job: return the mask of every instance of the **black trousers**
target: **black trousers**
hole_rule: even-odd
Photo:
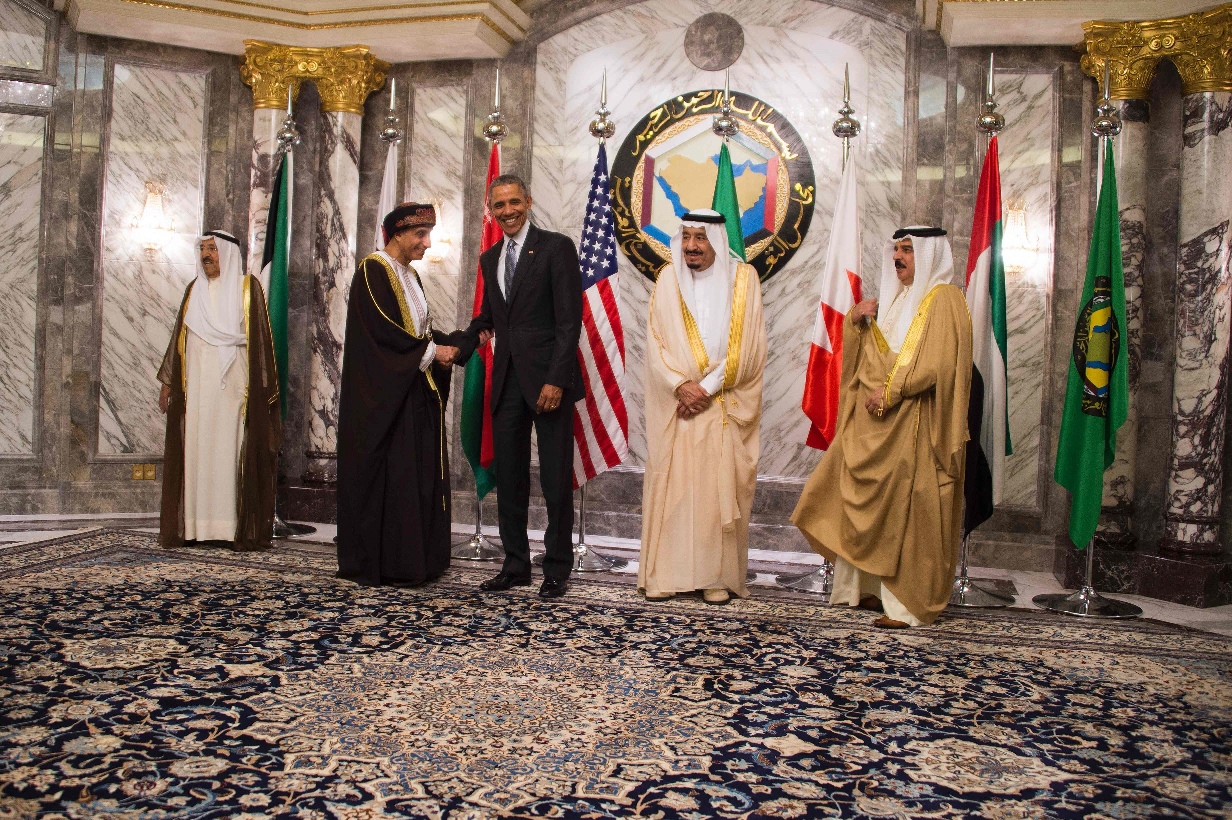
[[[545,499],[548,521],[544,539],[546,552],[542,573],[547,578],[567,580],[573,564],[572,532],[574,517],[572,480],[574,447],[573,430],[573,402],[563,401],[554,411],[539,413],[525,401],[514,367],[507,368],[499,402],[493,414],[493,431],[499,530],[505,552],[503,571],[520,579],[531,575],[529,542],[527,533],[530,486],[531,427],[534,426],[538,447],[541,488]]]

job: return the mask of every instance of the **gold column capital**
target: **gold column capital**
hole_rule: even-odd
[[[253,88],[255,108],[283,108],[286,104],[287,89],[291,88],[293,97],[298,94],[299,86],[304,80],[313,80],[321,97],[322,109],[327,112],[346,112],[362,115],[365,98],[383,85],[390,65],[374,57],[366,46],[361,45],[331,48],[314,48],[287,46],[246,39],[244,60],[240,68],[241,79]]]
[[[1081,68],[1102,85],[1103,65],[1108,62],[1110,72],[1109,96],[1118,99],[1148,99],[1150,84],[1159,60],[1168,58],[1177,68],[1183,82],[1183,91],[1186,95],[1208,91],[1232,91],[1232,3],[1211,10],[1179,17],[1148,21],[1110,22],[1095,21],[1084,23],[1086,53],[1081,60]]]

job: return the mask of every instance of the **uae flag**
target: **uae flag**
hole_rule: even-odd
[[[746,261],[744,237],[732,163],[729,151],[724,141],[718,159],[718,171],[712,203],[712,209],[725,217],[730,252],[736,258],[742,261]]]
[[[617,246],[611,206],[607,156],[604,144],[600,143],[592,178],[579,250],[579,264],[583,287],[582,332],[577,354],[586,392],[584,400],[574,406],[574,425],[575,453],[573,475],[575,488],[581,487],[588,480],[622,462],[628,455],[628,416],[622,389],[625,362],[623,332],[615,285],[618,278]]]
[[[288,382],[288,313],[289,291],[288,263],[290,243],[290,199],[292,168],[292,154],[283,154],[275,176],[267,218],[260,279],[267,295],[268,311],[279,389],[281,416],[285,420],[287,412]]]
[[[968,418],[971,443],[968,447],[965,486],[964,532],[969,533],[991,516],[995,505],[1001,502],[1005,457],[1013,453],[1008,425],[1006,291],[1002,249],[1003,224],[997,139],[995,135],[990,141],[983,165],[976,201],[966,275],[965,291],[973,329],[973,369]]]
[[[461,410],[460,431],[463,452],[474,474],[478,497],[482,498],[495,487],[494,455],[492,421],[489,398],[492,390],[492,347],[499,340],[493,339],[478,349],[466,364]],[[484,198],[485,206],[482,228],[481,253],[500,241],[503,234],[486,205],[486,193],[492,182],[500,173],[500,159],[499,144],[494,144],[491,150]],[[472,316],[480,312],[483,304],[484,282],[481,268],[477,274]]]
[[[862,299],[862,286],[858,274],[860,262],[860,238],[855,154],[852,152],[844,169],[837,198],[825,266],[822,273],[818,311],[812,336],[801,408],[812,423],[806,441],[810,447],[822,450],[829,449],[835,435],[842,368],[843,336],[843,320],[854,304]]]
[[[1086,548],[1096,530],[1102,502],[1104,471],[1114,462],[1117,430],[1126,421],[1128,408],[1128,380],[1124,284],[1115,170],[1111,140],[1106,140],[1103,177],[1089,251],[1087,272],[1075,329],[1054,473],[1054,479],[1071,493],[1069,536],[1078,549]]]

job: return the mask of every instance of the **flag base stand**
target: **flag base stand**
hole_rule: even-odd
[[[594,551],[593,547],[585,543],[585,486],[579,490],[580,499],[579,506],[579,528],[578,541],[573,548],[574,557],[572,571],[579,572],[606,572],[625,568],[630,563],[628,559],[607,556]],[[545,553],[538,553],[532,556],[532,564],[536,566],[542,566],[544,561]]]
[[[276,539],[282,539],[299,536],[307,535],[316,532],[316,528],[309,525],[287,522],[283,520],[276,514],[273,522],[272,537]]]
[[[823,559],[823,563],[815,570],[803,573],[789,573],[777,575],[775,581],[778,586],[794,590],[829,596],[832,591],[834,569],[831,562]]]
[[[460,560],[473,561],[494,561],[503,560],[504,552],[497,541],[490,540],[482,532],[482,501],[476,492],[475,517],[476,521],[474,534],[469,538],[455,543],[451,550],[451,558]]]
[[[275,505],[271,537],[275,539],[283,539],[315,533],[317,528],[309,525],[287,522],[282,519],[278,511],[277,497],[275,494]]]
[[[1002,608],[1014,602],[1013,596],[1008,595],[981,587],[968,575],[968,537],[964,536],[962,541],[960,571],[954,582],[949,604],[951,606],[979,608]]]
[[[1087,562],[1084,582],[1079,591],[1072,593],[1054,593],[1034,596],[1032,600],[1040,608],[1055,612],[1082,617],[1117,619],[1137,618],[1143,614],[1143,610],[1134,604],[1101,596],[1092,586],[1094,538],[1087,546]]]

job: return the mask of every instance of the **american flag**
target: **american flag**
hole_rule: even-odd
[[[601,142],[594,168],[579,251],[579,258],[583,287],[583,331],[577,351],[586,392],[585,400],[574,406],[574,487],[580,487],[588,480],[622,462],[628,453],[628,417],[622,390],[624,371],[624,340],[614,284],[617,272],[617,247],[611,210],[610,187],[605,146]]]

